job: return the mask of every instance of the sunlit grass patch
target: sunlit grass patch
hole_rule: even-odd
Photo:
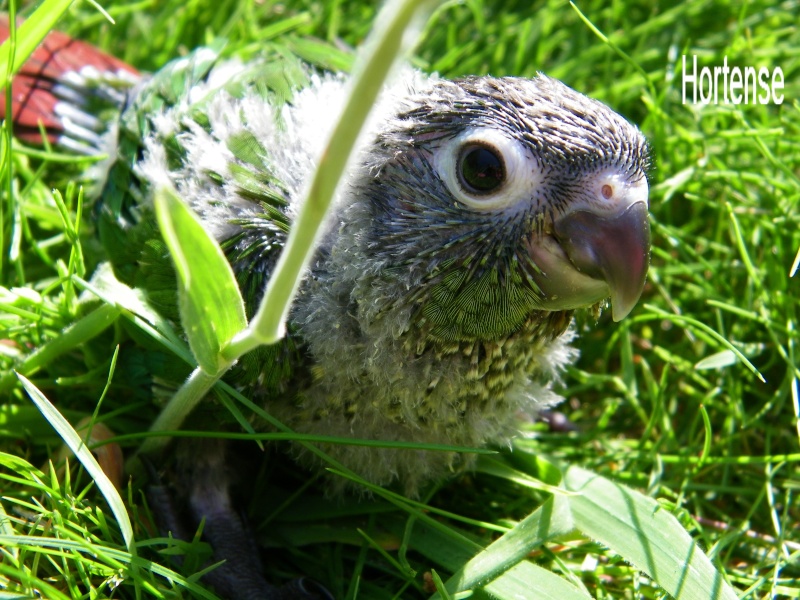
[[[794,6],[764,2],[712,6],[699,1],[671,5],[579,3],[580,11],[615,47],[603,42],[570,6],[560,3],[493,3],[476,0],[442,5],[427,26],[412,63],[447,77],[484,74],[530,76],[541,70],[606,103],[640,125],[652,144],[655,166],[651,176],[652,265],[644,298],[621,324],[585,312],[578,315],[580,359],[564,381],[562,409],[578,430],[562,434],[532,423],[516,451],[482,462],[478,472],[430,491],[423,504],[376,491],[371,501],[336,504],[287,458],[272,450],[264,461],[253,448],[255,476],[249,491],[249,517],[266,549],[265,562],[276,582],[304,573],[322,580],[338,598],[426,598],[436,588],[432,568],[444,583],[481,549],[511,530],[530,542],[529,516],[553,499],[549,486],[559,485],[558,465],[574,465],[635,489],[657,501],[657,510],[676,518],[733,586],[751,597],[798,596],[800,542],[798,393],[797,320],[798,276],[790,277],[800,246],[800,63],[796,50],[800,45]],[[0,380],[0,508],[0,590],[23,597],[212,597],[191,578],[209,556],[202,542],[173,543],[154,532],[137,482],[121,491],[130,513],[138,559],[133,558],[99,490],[70,458],[68,471],[49,466],[62,442],[24,393],[14,369],[27,376],[73,425],[93,416],[107,384],[115,348],[121,347],[111,383],[96,417],[120,435],[146,432],[174,390],[163,375],[188,368],[186,347],[121,287],[95,293],[86,284],[103,256],[93,230],[91,205],[85,205],[74,183],[87,166],[86,159],[15,145],[3,167]],[[72,7],[58,27],[102,46],[145,71],[221,36],[227,38],[226,54],[253,57],[268,43],[325,67],[348,70],[376,15],[368,2],[293,2],[169,1],[104,6],[117,22],[113,27],[87,3]],[[564,527],[555,538],[524,552],[528,560],[488,594],[532,594],[545,571],[566,582],[579,598],[659,598],[659,588],[624,551],[587,529]],[[783,68],[786,102],[780,106],[703,106],[681,103],[681,56],[700,55],[704,64],[738,63]],[[488,572],[501,572],[508,553],[498,552]],[[181,567],[169,556],[189,552]],[[141,440],[124,441],[129,455]]]

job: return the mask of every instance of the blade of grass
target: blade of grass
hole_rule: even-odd
[[[119,309],[110,305],[104,305],[97,308],[81,319],[70,326],[59,336],[40,346],[17,366],[17,370],[20,374],[31,375],[45,365],[50,363],[58,357],[98,335],[111,326],[120,315]],[[13,386],[16,377],[13,372],[9,372],[0,379],[0,393],[9,389]]]
[[[117,521],[128,551],[134,556],[136,552],[133,528],[122,498],[76,431],[38,388],[21,374],[16,374],[20,381],[34,403],[72,451],[95,482],[112,511]]]
[[[699,598],[735,600],[737,595],[676,518],[654,500],[626,487],[584,469],[572,466],[565,470],[564,482],[566,489],[581,493],[564,499],[569,503],[577,529],[608,546],[648,575],[677,600],[692,600]]]
[[[542,505],[508,532],[487,547],[459,569],[447,582],[447,590],[452,594],[482,586],[498,577],[519,563],[532,551],[548,541],[568,534],[574,530],[574,525],[570,511],[570,504],[563,495],[558,494],[551,497]],[[537,593],[541,592],[544,597],[559,597],[567,588],[575,590],[574,586],[556,576],[554,580],[542,581],[537,582]],[[586,598],[580,592],[565,597],[575,597]],[[438,597],[434,595],[432,600]]]
[[[7,75],[2,84],[3,90],[8,83],[10,75],[18,71],[51,29],[53,29],[58,21],[71,5],[74,0],[44,0],[36,11],[21,24],[17,27],[15,48],[12,55],[12,47],[11,40],[6,40],[0,47],[0,73]]]
[[[363,126],[379,92],[392,66],[400,55],[411,47],[416,38],[411,32],[415,24],[417,30],[437,4],[436,0],[400,0],[387,3],[378,18],[374,30],[366,44],[353,76],[349,97],[323,153],[300,212],[292,227],[285,246],[268,284],[264,297],[250,326],[223,353],[231,360],[260,344],[274,343],[283,336],[285,323],[291,303],[299,287],[302,275],[309,265],[322,224]]]
[[[763,383],[766,383],[766,379],[742,352],[712,328],[696,319],[686,316],[673,314],[649,304],[645,304],[644,308],[671,321],[690,325],[707,334],[734,353],[739,360]]]

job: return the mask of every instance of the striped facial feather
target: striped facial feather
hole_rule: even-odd
[[[455,82],[439,81],[420,98],[411,98],[412,107],[400,114],[380,136],[377,151],[385,158],[365,188],[372,207],[372,226],[368,233],[367,252],[385,267],[386,276],[396,273],[400,287],[412,279],[418,283],[392,298],[393,307],[412,303],[418,307],[414,321],[419,332],[443,343],[498,339],[522,328],[538,310],[568,310],[597,303],[609,294],[606,285],[576,274],[584,288],[573,298],[559,297],[547,288],[555,275],[543,271],[551,249],[556,220],[567,213],[588,210],[603,214],[619,211],[617,192],[645,184],[649,160],[648,144],[638,130],[607,107],[541,75],[536,80],[471,78]],[[494,194],[465,194],[453,172],[458,166],[460,147],[485,143],[500,153],[509,181]],[[571,280],[557,289],[580,287]],[[637,190],[630,194],[634,201],[642,199]]]

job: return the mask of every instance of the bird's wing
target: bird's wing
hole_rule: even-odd
[[[283,160],[285,152],[253,134],[243,118],[238,129],[212,131],[211,111],[241,112],[246,99],[253,115],[273,120],[275,128],[280,128],[281,107],[291,100],[296,90],[306,87],[312,71],[285,47],[264,45],[257,59],[245,62],[222,58],[223,41],[172,61],[153,75],[142,75],[134,68],[92,46],[58,32],[50,32],[21,69],[13,82],[11,112],[17,137],[29,143],[52,143],[67,151],[108,156],[87,172],[88,198],[94,198],[98,232],[119,280],[147,292],[150,302],[166,317],[178,323],[175,273],[152,212],[152,180],[146,166],[148,156],[158,154],[164,158],[166,178],[203,218],[204,223],[222,244],[237,275],[250,315],[255,310],[289,227],[287,186],[297,186],[290,169],[279,173],[272,167]],[[288,371],[285,353],[298,354],[297,344],[289,342],[241,361],[252,378],[259,377],[267,390]],[[192,165],[191,146],[200,140],[209,142],[206,155],[224,158]],[[9,19],[0,16],[0,40],[10,35]],[[6,96],[1,96],[0,107],[4,113]]]
[[[221,45],[198,50],[165,66],[136,87],[119,119],[117,149],[102,192],[98,210],[98,231],[119,279],[131,286],[146,290],[151,303],[165,316],[178,323],[175,272],[151,210],[154,181],[165,178],[198,213],[223,247],[238,279],[249,317],[254,313],[283,244],[290,222],[286,187],[272,167],[279,158],[245,127],[212,128],[212,120],[219,111],[240,113],[245,99],[280,127],[280,107],[291,100],[293,92],[306,84],[310,72],[294,55],[276,49],[250,63],[220,59]],[[237,381],[259,381],[259,388],[268,392],[281,389],[281,382],[288,380],[301,360],[302,348],[291,338],[279,345],[261,349],[243,358],[238,367]],[[206,158],[197,159],[198,145]],[[153,163],[159,163],[157,176],[153,174]]]

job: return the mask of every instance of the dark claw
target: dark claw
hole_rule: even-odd
[[[548,425],[551,432],[558,433],[569,433],[578,432],[579,428],[563,413],[556,411],[542,411],[538,416],[540,420]]]
[[[282,596],[282,600],[334,600],[333,596],[327,589],[317,582],[307,578],[303,577],[290,582],[281,590]]]

